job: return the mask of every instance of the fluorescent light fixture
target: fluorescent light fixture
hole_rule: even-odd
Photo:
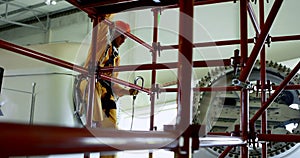
[[[45,4],[48,5],[56,5],[58,3],[54,0],[45,0]]]
[[[157,3],[161,3],[161,1],[159,0],[153,0],[153,2]]]

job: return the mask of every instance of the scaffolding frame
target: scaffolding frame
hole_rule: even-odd
[[[152,63],[140,66],[138,70],[152,70],[152,75],[151,79],[152,87],[148,89],[114,78],[100,74],[95,74],[95,69],[96,61],[94,60],[88,70],[82,67],[11,43],[0,40],[0,48],[1,48],[45,62],[78,72],[89,77],[89,102],[87,116],[87,128],[74,128],[34,125],[25,125],[10,123],[0,123],[1,136],[0,155],[2,157],[29,155],[58,154],[67,153],[82,153],[104,151],[116,151],[121,149],[112,147],[113,144],[107,144],[94,140],[98,138],[117,139],[122,140],[122,150],[163,148],[175,151],[178,157],[189,157],[193,150],[197,150],[200,146],[205,146],[198,136],[204,133],[199,132],[200,126],[191,125],[191,88],[195,91],[240,91],[241,95],[241,121],[237,136],[241,141],[238,143],[227,144],[223,146],[228,146],[219,157],[224,157],[231,151],[234,146],[241,146],[240,154],[242,158],[247,158],[249,154],[246,142],[257,138],[260,141],[271,141],[300,142],[300,135],[267,134],[266,129],[267,125],[266,110],[278,95],[285,89],[300,89],[300,85],[288,85],[289,81],[294,77],[300,67],[300,61],[279,86],[273,86],[275,92],[267,99],[265,95],[266,68],[265,61],[265,50],[264,46],[269,35],[270,29],[284,0],[275,0],[272,8],[265,22],[264,19],[264,0],[259,0],[260,10],[259,24],[249,0],[240,0],[240,39],[192,44],[193,28],[192,22],[180,16],[179,45],[164,46],[158,47],[158,23],[157,14],[160,9],[165,9],[179,7],[179,11],[193,18],[193,10],[194,6],[234,1],[236,0],[198,0],[194,1],[190,0],[170,1],[164,1],[160,4],[150,2],[129,0],[101,1],[96,1],[82,0],[82,3],[75,0],[66,0],[86,13],[93,21],[95,27],[101,20],[111,26],[111,22],[103,18],[103,14],[109,12],[114,13],[120,11],[120,9],[133,9],[138,6],[158,6],[153,9],[154,19],[153,41],[152,46],[128,32],[124,33],[129,38],[135,41],[151,51],[152,55]],[[99,75],[102,79],[107,80],[133,88],[150,94],[151,100],[150,131],[140,132],[134,132],[100,129],[95,129],[91,128],[91,116],[93,108],[95,75]],[[250,120],[249,115],[249,91],[238,86],[195,88],[191,87],[191,76],[193,67],[202,67],[223,65],[227,66],[231,65],[231,59],[224,59],[208,61],[192,61],[193,47],[202,47],[240,44],[241,51],[240,58],[237,58],[242,66],[242,70],[238,81],[246,82],[252,70],[257,57],[260,53],[261,67],[262,95],[261,102],[262,106]],[[178,88],[168,88],[163,90],[166,92],[177,92],[178,104],[178,123],[174,126],[167,126],[163,132],[154,131],[154,119],[155,95],[161,90],[156,85],[156,70],[171,68],[178,68]],[[157,63],[157,57],[159,50],[178,49],[179,55],[179,63]],[[247,30],[247,21],[248,17],[247,12],[258,36],[259,35],[249,57],[248,55],[248,43],[254,43],[254,39],[248,39]],[[300,40],[300,35],[272,37],[272,42]],[[132,69],[135,65],[123,66],[102,68],[100,71],[127,71]],[[254,123],[262,115],[262,134],[256,134]],[[92,40],[92,51],[94,57],[95,55],[97,29],[94,29]],[[267,148],[266,143],[263,143],[262,152],[262,157],[267,158]],[[151,143],[141,142],[139,138],[150,138]],[[227,136],[229,133],[208,133],[208,135],[218,135]],[[179,139],[178,135],[184,139],[184,145],[179,145]],[[46,140],[41,134],[49,134]],[[97,136],[91,134],[91,131],[97,132]],[[116,134],[121,137],[115,138]],[[11,141],[17,139],[21,141]],[[84,157],[88,157],[87,153]]]

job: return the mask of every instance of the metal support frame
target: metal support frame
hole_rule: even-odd
[[[30,28],[37,29],[44,31],[47,31],[48,29],[48,24],[44,25],[41,21],[39,16],[41,15],[45,15],[46,18],[47,16],[47,21],[49,20],[49,16],[48,13],[45,13],[35,9],[38,7],[46,5],[45,4],[44,2],[36,4],[31,6],[25,7],[21,4],[20,4],[5,0],[0,0],[0,3],[6,5],[5,13],[1,14],[0,17],[0,21],[12,24],[26,27]],[[12,17],[7,17],[10,16],[16,17],[18,16],[21,14],[22,14],[26,11],[28,11],[32,13],[34,18],[38,21],[41,26],[37,26],[23,23],[24,22],[18,21],[9,20],[9,18],[11,19]],[[8,11],[9,6],[17,7],[20,8],[12,11]],[[63,0],[59,0],[57,1],[61,1]]]
[[[266,53],[265,46],[263,46],[263,47],[260,54],[260,63],[261,67],[260,71],[261,89],[261,107],[265,103],[267,95],[266,94],[265,85],[266,87],[266,79],[267,81],[266,74]],[[260,28],[263,28],[264,22],[264,0],[259,0],[259,18]],[[261,133],[263,134],[267,134],[267,110],[266,110],[262,113],[261,120]],[[265,142],[262,143],[261,154],[262,158],[267,158],[267,143]]]
[[[249,1],[245,0],[240,0],[240,27],[241,35],[240,39],[193,44],[192,40],[193,34],[192,30],[193,8],[196,5],[202,5],[233,1],[231,0],[218,0],[192,1],[181,0],[178,4],[164,6],[159,9],[166,9],[179,7],[181,12],[189,16],[189,20],[180,13],[180,28],[179,39],[180,45],[164,46],[160,47],[160,50],[173,49],[178,49],[179,57],[178,65],[175,63],[157,63],[157,49],[156,45],[158,41],[157,8],[153,9],[154,17],[153,44],[152,46],[148,44],[132,34],[123,32],[118,28],[116,29],[131,39],[142,45],[152,53],[152,63],[139,66],[136,70],[152,70],[151,89],[146,89],[124,81],[101,74],[95,74],[104,79],[146,92],[151,95],[151,106],[150,131],[146,132],[136,132],[130,133],[121,131],[98,129],[85,129],[32,125],[34,126],[19,125],[8,123],[1,123],[0,128],[2,132],[0,136],[2,140],[8,140],[9,144],[5,144],[0,153],[5,156],[28,155],[48,154],[71,153],[79,152],[84,153],[95,151],[115,151],[116,149],[102,143],[95,143],[95,139],[90,132],[95,131],[100,133],[96,139],[114,139],[116,135],[125,142],[123,150],[138,149],[152,149],[158,147],[178,151],[179,157],[185,157],[191,154],[191,150],[199,145],[190,146],[191,143],[189,137],[195,139],[195,131],[198,138],[197,130],[191,128],[191,90],[198,91],[241,91],[241,122],[239,134],[237,135],[241,143],[237,144],[225,144],[229,145],[219,157],[225,157],[234,146],[241,145],[241,158],[248,157],[248,148],[245,144],[246,141],[253,138],[254,131],[254,122],[262,115],[262,134],[254,135],[260,141],[295,141],[300,142],[299,135],[282,135],[266,134],[266,124],[267,120],[264,113],[267,108],[283,89],[300,89],[300,85],[287,85],[291,78],[296,74],[300,67],[300,62],[279,86],[272,86],[275,90],[268,100],[262,92],[262,106],[249,122],[249,90],[236,86],[221,87],[195,88],[191,87],[191,73],[193,68],[200,67],[217,66],[221,63],[226,65],[230,65],[230,59],[223,59],[211,61],[192,61],[193,47],[199,47],[220,46],[237,44],[241,44],[241,63],[242,69],[239,80],[244,83],[248,78],[253,68],[256,59],[260,52],[261,66],[261,86],[264,91],[266,77],[265,74],[265,52],[264,45],[270,29],[283,1],[284,0],[276,0],[265,22],[264,21],[263,8],[264,0],[260,0],[260,7],[259,26],[255,15]],[[177,124],[174,129],[176,137],[180,134],[185,140],[183,146],[179,146],[177,139],[174,136],[174,131],[170,131],[158,132],[154,131],[154,111],[155,99],[154,95],[157,90],[156,81],[156,70],[170,68],[178,68],[178,88],[159,89],[168,92],[178,92],[178,117]],[[90,66],[89,71],[80,66],[19,46],[0,40],[0,48],[6,49],[29,57],[43,61],[65,68],[79,72],[90,77],[90,94],[94,92],[95,62],[94,60]],[[94,20],[94,27],[98,24],[101,16],[96,7],[91,4],[83,6],[76,0],[66,0],[78,8],[86,12]],[[248,43],[253,43],[254,39],[248,39],[247,34],[247,11],[252,22],[257,34],[258,38],[248,59]],[[132,65],[130,66],[124,66],[103,68],[98,71],[128,71],[137,66]],[[300,40],[300,35],[273,37],[272,42],[292,40]],[[145,137],[156,141],[150,145],[138,146],[142,143],[133,138],[142,138],[143,142]],[[22,142],[26,142],[26,146],[9,141],[9,140],[21,136]],[[49,139],[43,140],[39,133],[49,133]],[[209,135],[219,135],[228,136],[232,133],[209,133]],[[112,3],[130,3],[130,0],[110,1]],[[93,32],[93,48],[96,48],[95,37],[97,32]],[[262,148],[262,157],[266,157],[266,147]],[[112,26],[110,21],[101,19],[110,26]],[[92,105],[93,101],[93,94],[90,98],[89,104]],[[26,136],[20,135],[19,132],[26,133]],[[128,8],[136,7],[129,4]],[[89,126],[92,119],[88,118]],[[201,138],[199,146],[206,146],[201,144]],[[92,110],[90,105],[89,115]],[[48,146],[43,146],[46,142]],[[130,145],[127,149],[128,142]],[[40,150],[36,150],[37,146]],[[167,140],[169,143],[165,144]]]

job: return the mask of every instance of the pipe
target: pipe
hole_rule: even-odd
[[[240,44],[240,40],[238,39],[234,39],[236,40],[229,40],[217,41],[209,42],[195,43],[193,46],[194,48],[199,47],[209,47],[222,46],[235,45]],[[280,42],[296,40],[300,40],[300,35],[292,35],[288,36],[282,36],[272,37],[272,42]],[[178,49],[178,45],[167,45],[165,46],[161,46],[161,50],[167,50],[174,49]],[[248,39],[248,43],[254,43],[254,40],[252,39]]]
[[[288,85],[283,88],[286,90],[300,90],[300,85]],[[272,89],[277,90],[279,87],[280,86],[272,86]]]
[[[19,54],[29,57],[39,60],[58,66],[71,70],[75,71],[87,76],[88,75],[88,71],[84,68],[80,66],[67,62],[63,60],[46,55],[30,49],[13,44],[0,39],[0,48],[2,48],[13,52]],[[110,80],[113,82],[128,86],[131,88],[142,89],[142,88],[133,84],[117,79],[101,74],[101,77],[106,80]],[[151,92],[144,88],[145,92],[149,93],[150,94]]]
[[[240,3],[240,42],[241,62],[241,67],[242,71],[246,68],[245,65],[248,59],[248,35],[247,8],[248,0],[241,0]],[[247,140],[248,138],[249,124],[248,126],[249,120],[249,91],[245,88],[243,88],[240,92],[240,102],[241,106],[240,107],[240,128],[241,132],[242,140]],[[241,158],[247,158],[248,156],[248,148],[246,145],[242,145],[240,154]],[[247,77],[245,80],[249,79]]]
[[[168,69],[172,69],[177,68],[177,66],[178,62],[162,63],[156,63],[156,62],[151,64],[135,65],[120,66],[110,67],[102,67],[98,70],[101,72],[113,71],[115,72],[126,71],[130,71],[147,70],[151,70]],[[230,66],[231,64],[231,59],[221,59],[219,60],[212,60],[198,61],[194,61],[193,63],[193,67],[206,67],[225,66]]]
[[[240,91],[241,89],[241,87],[237,86],[233,86],[223,87],[219,86],[221,87],[201,87],[193,88],[193,91],[209,91],[207,92],[214,91]],[[160,88],[160,92],[178,92],[178,88]]]
[[[258,141],[263,141],[280,142],[300,142],[300,135],[290,134],[257,134]]]
[[[242,71],[239,78],[240,81],[245,82],[248,77],[250,76],[251,72],[253,69],[256,59],[262,48],[269,33],[271,27],[280,8],[282,3],[283,3],[283,0],[276,0],[273,5],[273,6],[265,23],[261,31],[260,35],[257,40],[257,43],[255,44],[250,56],[249,55],[249,59],[247,61],[246,66]]]
[[[179,40],[178,59],[178,89],[177,98],[178,110],[176,126],[177,131],[181,134],[189,127],[192,122],[192,111],[191,107],[192,103],[191,97],[192,85],[192,75],[193,53],[193,24],[194,0],[180,0],[179,3],[179,37],[178,42]],[[185,136],[183,145],[181,149],[183,151],[179,153],[179,157],[185,157],[190,155],[191,151],[191,140]]]
[[[31,100],[30,111],[30,115],[29,124],[31,124],[32,126],[34,119],[35,105],[36,91],[35,93],[36,89],[36,84],[34,81],[32,84]]]
[[[225,148],[225,149],[221,154],[221,156],[220,154],[218,158],[225,158],[230,151],[231,151],[234,146],[229,146]]]
[[[264,45],[263,47],[260,54],[260,61],[261,69],[260,67],[261,93],[261,105],[262,107],[266,100],[266,92],[265,88],[266,78],[266,50]],[[262,134],[267,134],[267,109],[262,113],[261,122],[261,130]],[[264,22],[264,0],[259,0],[259,12],[260,28],[263,28]],[[267,146],[266,142],[264,142],[262,143],[261,154],[262,158],[267,158]],[[254,132],[253,130],[252,132]]]
[[[90,76],[88,84],[88,90],[87,109],[87,113],[86,126],[88,127],[92,127],[93,123],[93,113],[95,96],[95,85],[96,81],[95,77],[96,67],[96,63],[97,43],[98,30],[99,18],[94,18],[93,21],[93,23],[92,40],[91,53],[92,51],[91,62],[88,67],[89,71],[89,76]]]
[[[153,9],[154,24],[153,33],[153,45],[156,45],[158,41],[158,11],[157,9]],[[154,129],[154,122],[155,104],[155,93],[152,93],[150,96],[151,105],[150,110],[150,131],[153,131]],[[152,69],[151,76],[151,89],[154,90],[156,85],[156,78],[157,72],[156,74],[156,69]],[[158,50],[154,49],[153,48],[152,57],[152,66],[155,66],[157,63],[157,56]]]
[[[177,124],[180,130],[184,130],[190,125],[191,121],[191,109],[190,105],[191,101],[191,86],[192,70],[193,42],[193,20],[192,22],[193,16],[193,1],[189,0],[188,1],[180,0],[179,5],[180,10],[179,21],[179,44],[180,42],[178,53],[178,82],[179,80],[178,87],[178,116],[179,116]]]
[[[154,51],[153,47],[142,40],[134,35],[128,32],[125,32],[121,29],[117,27],[116,28],[116,30],[121,33],[125,35],[125,36],[138,43],[150,50],[152,52]],[[114,23],[108,20],[109,19],[105,19],[102,21],[110,27],[115,27],[113,24]]]
[[[250,18],[252,23],[257,35],[259,35],[261,31],[258,23],[257,20],[256,16],[250,1],[248,1],[247,6],[248,11],[249,15]]]
[[[197,0],[195,1],[194,2],[194,6],[201,5],[205,5],[214,4],[227,2],[231,2],[234,0]],[[178,8],[179,6],[179,4],[176,4],[172,5],[161,7],[161,9],[167,9]]]
[[[117,83],[131,88],[141,91],[145,92],[149,94],[153,93],[151,91],[151,90],[148,89],[134,84],[121,80],[120,79],[109,76],[103,74],[99,74],[101,79],[113,82],[113,83]]]
[[[254,125],[255,122],[267,108],[276,98],[283,90],[284,88],[290,81],[298,71],[300,68],[300,62],[298,62],[298,63],[295,67],[289,74],[282,82],[274,92],[263,105],[255,114],[250,121],[250,124],[253,125]]]
[[[97,12],[95,8],[83,8],[79,2],[78,0],[65,0],[67,1],[71,4],[83,11],[87,13],[88,14],[91,19],[92,17],[92,19],[97,17]]]
[[[0,48],[2,48],[13,52],[19,54],[23,55],[39,60],[55,65],[71,70],[79,72],[85,75],[89,74],[88,73],[86,69],[80,66],[64,61],[60,59],[49,56],[30,49],[13,44],[0,39]]]
[[[103,151],[137,150],[143,150],[163,148],[164,149],[172,149],[176,147],[178,143],[176,139],[178,135],[170,132],[154,131],[125,131],[112,129],[94,128],[80,128],[64,127],[44,125],[30,125],[10,123],[0,123],[0,132],[1,130],[0,139],[0,157],[19,156],[29,156],[44,155],[76,153],[96,152]]]

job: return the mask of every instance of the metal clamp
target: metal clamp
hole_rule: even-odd
[[[237,79],[233,79],[232,82],[233,85],[241,87],[245,89],[252,89],[253,87],[253,85],[249,82],[241,82],[241,81]]]
[[[160,56],[161,52],[161,47],[160,42],[153,42],[152,45],[153,49],[153,53],[156,52],[157,52],[158,56]]]
[[[239,67],[241,67],[241,63],[240,60],[241,62],[241,57],[239,55],[239,51],[240,53],[239,49],[235,49],[234,52],[234,57],[231,57],[231,65],[233,66],[234,70],[234,75],[236,76],[238,72]]]

